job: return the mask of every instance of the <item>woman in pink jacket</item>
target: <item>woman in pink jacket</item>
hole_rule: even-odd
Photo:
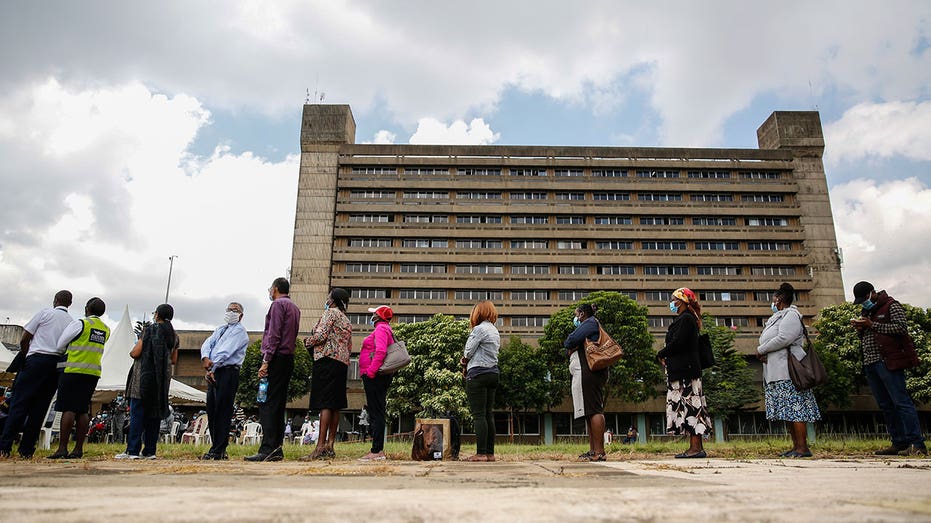
[[[388,346],[394,342],[394,337],[389,322],[393,315],[392,309],[387,306],[367,309],[372,313],[371,322],[374,326],[373,332],[363,340],[359,357],[359,367],[367,401],[372,442],[371,451],[359,460],[364,461],[385,460],[386,456],[384,452],[387,392],[391,383],[393,374],[378,374],[378,370],[385,358]]]

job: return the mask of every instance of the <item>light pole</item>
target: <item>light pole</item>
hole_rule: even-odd
[[[168,280],[166,290],[166,294],[164,303],[168,303],[169,294],[170,288],[171,276],[173,265],[173,261],[179,256],[175,255],[169,256],[170,264],[168,276]]]

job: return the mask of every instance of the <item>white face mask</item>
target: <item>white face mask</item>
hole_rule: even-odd
[[[240,313],[233,311],[226,311],[224,317],[224,321],[228,324],[234,324],[239,322],[240,318]]]

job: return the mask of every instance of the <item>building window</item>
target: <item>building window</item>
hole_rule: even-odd
[[[647,301],[651,301],[668,302],[672,301],[672,291],[645,291],[645,298]]]
[[[555,169],[555,176],[560,177],[582,177],[583,173],[582,169]]]
[[[502,221],[501,216],[489,215],[458,215],[456,218],[456,223],[463,224],[500,224]]]
[[[580,201],[584,200],[584,193],[580,192],[557,192],[555,196],[557,200],[570,201]]]
[[[696,193],[690,195],[690,201],[713,202],[730,202],[734,201],[733,194],[721,193]]]
[[[544,240],[511,240],[510,244],[512,249],[548,249],[548,241]]]
[[[504,243],[500,240],[488,240],[468,239],[466,240],[456,240],[456,248],[470,248],[493,249],[501,249]]]
[[[517,216],[510,216],[510,223],[515,224],[548,224],[548,216],[524,215],[519,215]]]
[[[360,190],[352,190],[350,193],[350,197],[354,199],[360,198],[365,199],[395,198],[395,192],[393,191]]]
[[[692,220],[693,225],[706,226],[732,226],[736,225],[736,219],[733,217],[693,217]]]
[[[621,192],[593,192],[593,199],[596,201],[630,201],[630,194]]]
[[[351,324],[358,325],[367,325],[372,315],[369,313],[348,313],[347,316]]]
[[[751,268],[751,275],[757,275],[789,276],[797,274],[795,268],[790,266],[755,266]]]
[[[589,274],[589,267],[585,265],[560,265],[559,268],[559,274],[566,275],[582,275]]]
[[[455,300],[479,301],[484,300],[499,301],[503,300],[503,291],[471,290],[457,290],[455,293]]]
[[[760,218],[747,218],[746,221],[747,226],[757,226],[780,227],[784,227],[788,225],[787,219],[783,218],[768,218],[762,217]]]
[[[445,191],[404,191],[404,199],[449,199],[449,192]]]
[[[457,192],[457,199],[480,200],[494,200],[502,198],[502,192],[491,192],[479,191],[477,192]]]
[[[449,168],[445,167],[404,167],[404,174],[409,175],[449,175]]]
[[[545,327],[549,321],[549,317],[545,316],[511,316],[511,326],[516,327]]]
[[[351,238],[349,241],[349,247],[392,247],[392,240],[388,238]]]
[[[744,292],[709,291],[707,292],[699,292],[699,297],[701,301],[746,301],[746,293]]]
[[[556,223],[562,225],[583,225],[586,219],[582,216],[556,216]]]
[[[596,216],[594,219],[594,223],[597,225],[628,225],[632,224],[632,218],[629,216]]]
[[[503,274],[503,265],[475,264],[457,264],[455,267],[455,272],[459,274]]]
[[[457,168],[457,175],[472,176],[501,176],[501,170],[496,168]]]
[[[682,195],[677,193],[638,193],[638,201],[682,201]]]
[[[446,273],[446,265],[442,264],[429,264],[407,263],[400,264],[400,273]]]
[[[647,250],[686,250],[686,242],[682,241],[644,241],[642,244],[642,249]]]
[[[672,324],[672,321],[676,318],[668,316],[648,316],[648,327],[656,329],[659,328],[667,327]]]
[[[689,275],[688,266],[668,266],[662,265],[660,266],[644,266],[643,269],[645,275]]]
[[[776,251],[775,250],[785,251],[792,250],[791,242],[777,242],[771,241],[769,242],[748,242],[747,246],[749,250]]]
[[[511,176],[538,177],[543,177],[547,176],[547,172],[545,168],[510,168],[509,172]]]
[[[627,177],[627,170],[615,169],[600,169],[592,171],[592,177]]]
[[[673,170],[637,170],[637,178],[679,178],[680,174],[679,171]]]
[[[590,294],[588,291],[558,291],[558,299],[561,301],[576,301],[584,299]]]
[[[599,265],[597,268],[598,274],[603,275],[635,275],[635,267],[628,265]]]
[[[404,239],[402,242],[402,246],[408,248],[448,248],[448,241],[444,239]]]
[[[424,322],[430,320],[432,316],[430,315],[401,314],[399,314],[394,316],[394,319],[399,323],[411,323]]]
[[[744,317],[714,317],[715,325],[717,326],[734,327],[732,328],[741,327],[745,327],[749,326],[748,318]]]
[[[739,250],[739,242],[723,241],[696,241],[695,246],[696,250]]]
[[[399,298],[402,299],[429,300],[445,300],[447,297],[447,292],[443,289],[401,289],[399,292]]]
[[[349,217],[349,222],[360,223],[387,223],[392,221],[392,217],[390,215],[382,214],[351,214]]]
[[[688,171],[688,178],[697,179],[726,179],[730,178],[730,174],[728,171],[706,170],[700,171]]]
[[[522,291],[511,291],[511,301],[544,301],[549,300],[549,291],[529,290],[524,290]]]
[[[649,216],[640,218],[640,225],[684,225],[684,217]]]
[[[597,249],[602,250],[629,250],[633,249],[633,241],[609,240],[611,241],[596,241],[595,244]]]
[[[404,223],[448,223],[448,216],[444,215],[404,215],[403,220]]]
[[[780,203],[784,201],[784,196],[780,194],[745,194],[741,196],[741,201],[746,202],[771,203]]]
[[[357,288],[355,289],[350,289],[350,296],[354,299],[384,299],[388,297],[388,290],[384,289],[377,289]]]
[[[397,174],[397,169],[393,167],[358,166],[352,168],[352,174]]]
[[[585,249],[587,242],[583,241],[575,240],[557,240],[557,249]]]
[[[779,172],[765,171],[748,171],[746,172],[741,172],[741,177],[745,179],[777,179],[781,178],[781,174]]]
[[[547,200],[547,193],[543,192],[511,192],[509,196],[511,200]]]
[[[346,263],[346,272],[367,273],[388,273],[392,272],[392,266],[388,263]]]
[[[532,265],[511,265],[511,274],[549,274],[550,267],[547,265],[543,265],[536,264]]]
[[[719,275],[732,276],[741,275],[742,271],[741,267],[733,266],[697,266],[697,275]]]

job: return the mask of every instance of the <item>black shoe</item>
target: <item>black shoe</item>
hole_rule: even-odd
[[[211,452],[207,452],[199,459],[204,460],[215,460],[217,459],[217,455]]]
[[[254,455],[245,457],[243,460],[253,462],[260,462],[283,461],[283,453],[271,453],[269,454],[257,453]]]
[[[897,455],[908,447],[901,447],[894,445],[880,450],[875,451],[873,455]]]
[[[83,452],[77,452],[71,451],[67,456],[68,459],[82,459],[83,457]]]
[[[897,453],[901,456],[906,456],[927,455],[927,449],[924,444],[920,445],[910,444],[909,446],[902,450]]]
[[[707,456],[706,452],[703,450],[690,454],[686,451],[676,455],[674,457],[678,459],[702,458],[706,458]]]
[[[47,459],[63,459],[69,457],[67,452],[63,452],[57,451],[56,452],[48,456],[47,455]]]
[[[227,453],[225,451],[224,453],[215,455],[214,459],[217,460],[229,460],[229,457]]]

